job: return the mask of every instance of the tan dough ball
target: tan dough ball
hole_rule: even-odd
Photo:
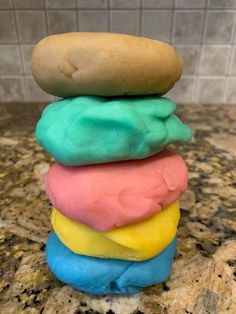
[[[166,43],[145,38],[121,34],[105,33],[95,33],[75,32],[49,36],[39,42],[34,51],[32,59],[32,70],[34,78],[42,89],[50,94],[62,97],[85,95],[110,96],[133,95],[164,94],[169,91],[180,78],[182,72],[183,64],[181,59],[177,55],[172,47]]]

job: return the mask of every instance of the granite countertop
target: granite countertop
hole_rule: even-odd
[[[236,106],[190,105],[179,105],[177,111],[184,121],[193,128],[194,136],[191,143],[177,147],[189,166],[190,176],[189,188],[181,199],[181,218],[178,230],[178,247],[171,277],[165,284],[152,287],[132,296],[105,296],[95,297],[78,292],[56,280],[47,267],[44,253],[46,240],[50,231],[50,205],[43,188],[43,175],[53,161],[35,142],[34,127],[44,105],[34,104],[0,104],[0,111],[0,206],[1,210],[0,223],[0,313],[53,313],[78,313],[136,314],[181,313],[236,313],[236,138]]]

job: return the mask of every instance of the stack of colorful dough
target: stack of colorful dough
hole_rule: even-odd
[[[134,293],[145,287],[163,282],[169,277],[176,248],[176,235],[180,212],[178,200],[187,187],[188,177],[187,167],[179,154],[166,147],[173,143],[187,143],[191,138],[191,130],[174,113],[176,106],[172,101],[160,96],[171,89],[182,73],[182,62],[171,47],[165,43],[154,40],[126,35],[107,33],[70,33],[46,37],[34,49],[32,67],[34,78],[42,89],[49,93],[63,98],[46,107],[36,127],[36,140],[57,161],[49,170],[45,178],[46,192],[53,207],[51,217],[52,226],[54,230],[49,237],[46,249],[46,256],[49,267],[56,277],[75,288],[85,292],[97,294],[114,293]]]

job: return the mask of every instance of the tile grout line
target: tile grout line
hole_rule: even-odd
[[[170,10],[172,11],[171,16],[171,23],[170,23],[171,25],[169,37],[169,42],[170,44],[173,48],[174,49],[173,39],[174,37],[175,21],[175,0],[172,0],[172,4]],[[172,91],[171,90],[176,86],[174,85],[168,93]],[[172,96],[170,96],[172,95],[168,96],[172,100]],[[179,81],[183,78],[182,74],[181,77]],[[173,99],[173,100],[175,103],[175,99]],[[178,83],[177,81],[176,83]]]
[[[111,11],[110,0],[107,0],[107,8],[108,12],[107,21],[108,25],[107,23],[108,32],[111,32]]]
[[[48,11],[46,3],[46,0],[44,0],[43,5],[44,3],[44,14],[45,24],[46,36],[49,36],[51,33],[51,29],[49,25],[48,15]],[[50,95],[50,101],[53,101],[53,97],[54,96]],[[41,89],[40,86],[39,88]],[[34,81],[34,78],[33,79]]]
[[[75,0],[75,8],[74,8],[76,15],[76,32],[80,31],[79,30],[79,15],[80,9],[79,9],[77,1]]]
[[[20,11],[34,11],[32,12],[45,10],[52,11],[68,11],[73,10],[77,8],[81,11],[102,11],[108,9],[108,7],[106,8],[83,8],[76,7],[72,8],[40,8],[36,9],[32,8],[18,8],[15,10]],[[142,7],[143,10],[150,10],[154,11],[156,10],[161,11],[172,10],[172,9],[176,11],[196,11],[196,12],[200,11],[205,10],[205,7],[199,8],[188,8],[164,7],[160,8],[154,7]],[[225,8],[214,8],[209,9],[208,7],[207,11],[224,12],[236,12],[236,8],[229,9]],[[121,10],[130,11],[139,9],[137,7],[129,8],[122,7],[116,8],[112,8],[110,7],[111,10],[117,11]],[[14,10],[9,8],[7,9],[0,9],[0,11],[10,11]]]
[[[139,3],[139,33],[138,31],[140,37],[141,35],[142,37],[142,33],[143,17],[143,0],[140,0]]]
[[[193,94],[193,103],[196,104],[198,103],[198,91],[199,87],[200,73],[199,69],[200,65],[200,62],[202,55],[204,43],[204,40],[206,31],[207,20],[208,22],[207,8],[208,0],[206,0],[205,3],[205,5],[203,11],[203,19],[202,23],[201,36],[199,46],[199,52],[196,64],[195,73],[195,78]]]
[[[174,45],[174,36],[175,32],[176,18],[176,12],[174,8],[174,1],[176,0],[174,0],[172,4],[172,19],[171,24],[172,28],[171,29],[170,40],[170,44],[173,45]]]
[[[234,20],[233,24],[231,37],[230,42],[230,44],[229,44],[231,48],[230,47],[230,52],[228,56],[227,64],[226,65],[225,78],[223,86],[223,98],[222,102],[223,104],[227,104],[226,99],[227,95],[226,91],[228,83],[228,78],[230,77],[229,73],[230,67],[231,58],[233,55],[234,46],[233,42],[234,38],[234,32],[236,32],[236,14],[235,12]]]
[[[25,75],[24,60],[22,48],[22,44],[20,41],[20,37],[19,32],[17,19],[15,5],[13,0],[12,3],[12,9],[14,21],[16,32],[17,41],[17,45],[19,50],[20,55],[21,71],[21,76],[23,84],[23,95],[24,101],[30,101],[30,96],[28,87],[26,82]]]
[[[170,45],[173,45],[173,43],[174,29],[173,31],[175,24],[174,25],[175,19],[174,15],[175,11],[175,0],[172,0],[172,7],[170,8],[171,12],[171,20],[170,25],[169,40]]]
[[[45,22],[46,34],[47,36],[50,35],[51,30],[50,30],[48,18],[48,11],[46,7],[46,0],[44,0],[44,7],[45,5],[44,14]]]

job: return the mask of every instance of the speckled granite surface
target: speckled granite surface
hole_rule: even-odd
[[[44,258],[45,243],[50,230],[50,205],[44,192],[42,178],[52,161],[40,147],[35,143],[34,128],[43,106],[35,104],[0,104],[0,111],[0,235],[0,313],[61,313],[95,313],[120,314],[143,313],[147,314],[170,313],[211,313],[236,313],[236,136],[236,106],[178,106],[178,114],[194,129],[194,137],[191,143],[177,148],[188,164],[190,172],[189,190],[183,195],[181,202],[182,215],[178,231],[178,250],[171,277],[166,284],[149,288],[138,294],[128,297],[124,296],[116,297],[112,296],[96,297],[83,294],[57,281],[49,271]]]

